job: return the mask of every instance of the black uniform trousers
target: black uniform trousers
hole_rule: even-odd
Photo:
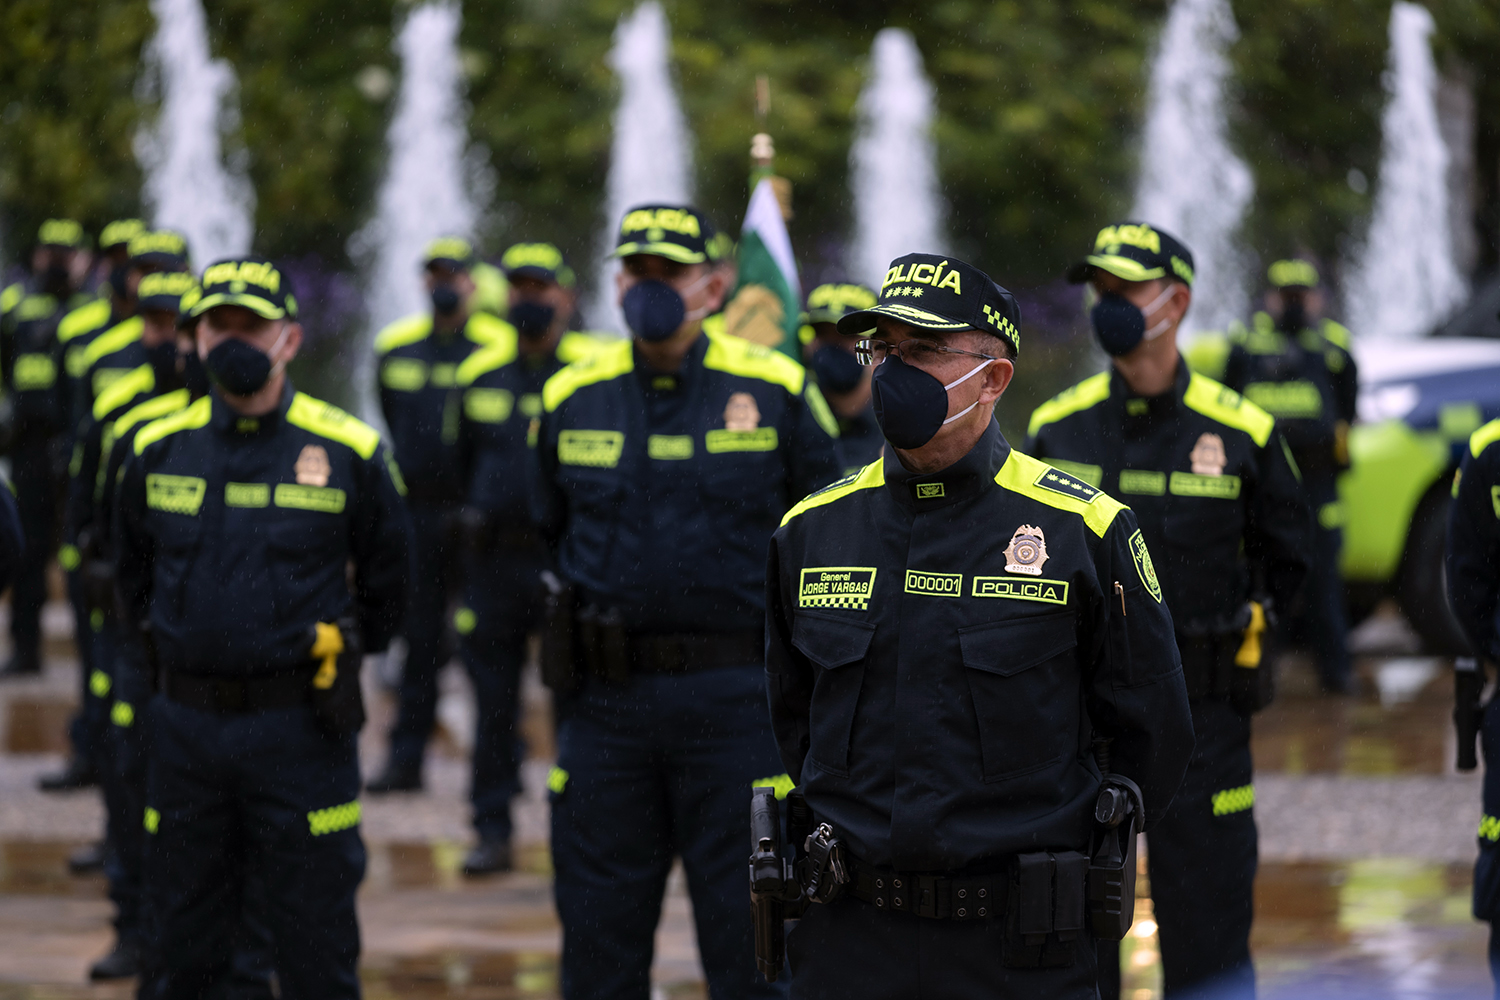
[[[540,575],[548,563],[545,547],[539,540],[529,545],[498,545],[466,553],[465,606],[456,617],[464,658],[475,692],[477,715],[475,742],[472,756],[471,799],[475,827],[482,839],[509,840],[512,830],[509,802],[520,792],[519,769],[525,750],[516,733],[520,676],[525,659],[528,636],[540,623]]]
[[[101,774],[108,768],[109,740],[107,729],[109,712],[113,699],[108,647],[109,637],[101,635],[107,626],[104,614],[91,608],[84,592],[84,586],[76,571],[66,572],[67,595],[75,618],[75,644],[80,662],[80,707],[69,725],[69,739],[74,755],[93,764]]]
[[[1495,996],[1500,1000],[1500,697],[1492,698],[1485,708],[1481,733],[1481,748],[1484,760],[1483,815],[1479,830],[1479,854],[1474,867],[1472,904],[1474,917],[1491,924],[1488,955],[1491,972],[1496,984]]]
[[[845,897],[826,905],[813,904],[787,935],[787,953],[792,973],[791,996],[795,1000],[821,1000],[847,997],[862,1000],[1030,1000],[1034,998],[1092,1000],[1096,997],[1095,955],[1091,935],[1085,930],[1075,949],[1075,961],[1071,966],[1041,969],[1005,968],[1003,950],[1005,921],[999,919],[970,921],[936,920],[883,910],[857,899]]]
[[[10,627],[15,653],[18,659],[38,658],[40,654],[40,614],[46,599],[46,568],[55,551],[58,529],[59,492],[53,469],[52,438],[39,432],[25,432],[16,439],[12,452],[12,477],[25,543],[13,585]],[[87,624],[80,621],[78,630],[81,650]]]
[[[457,556],[457,506],[412,501],[409,505],[412,528],[412,584],[402,632],[409,647],[399,686],[397,719],[390,736],[390,759],[393,764],[420,766],[435,725],[438,696],[437,675],[448,659],[446,614]]]
[[[711,997],[715,1000],[786,996],[785,983],[766,984],[756,971],[747,878],[747,814],[751,787],[784,773],[771,730],[761,663],[674,675],[640,675],[618,684],[589,680],[565,706],[560,718],[558,768],[550,779],[555,901],[565,930],[562,957],[562,995],[569,1000],[647,1000],[655,932],[661,915],[665,885],[675,855],[681,857],[692,904],[698,946]]]
[[[1314,654],[1322,683],[1331,690],[1341,690],[1347,685],[1352,667],[1348,650],[1344,587],[1340,566],[1342,531],[1336,472],[1330,469],[1305,473],[1304,489],[1316,522],[1314,533],[1314,554],[1302,595],[1302,602],[1289,624],[1289,634],[1308,645]]]
[[[331,737],[316,725],[310,707],[295,707],[238,714],[201,712],[158,696],[151,703],[150,763],[146,803],[146,910],[152,968],[142,997],[193,998],[233,983],[246,914],[263,913],[271,935],[279,995],[286,1000],[359,997],[357,965],[360,945],[354,894],[365,872],[366,852],[358,830],[359,777],[354,736]]]
[[[1253,772],[1250,745],[1250,720],[1223,699],[1211,698],[1190,702],[1196,743],[1186,774],[1167,815],[1147,833],[1150,890],[1160,939],[1165,995],[1174,998],[1212,998],[1216,1000],[1253,1000],[1256,977],[1249,953],[1249,936],[1253,919],[1253,890],[1258,861],[1257,833],[1253,815]],[[1100,942],[1100,997],[1110,1000],[1119,996],[1119,950],[1116,942]]]

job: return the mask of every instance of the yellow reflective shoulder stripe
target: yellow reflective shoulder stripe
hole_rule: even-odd
[[[567,364],[583,359],[600,348],[617,342],[619,338],[608,334],[579,332],[566,332],[558,345],[556,353],[559,360]]]
[[[581,388],[620,377],[633,371],[632,341],[622,340],[615,344],[604,346],[577,362],[572,363],[549,378],[543,389],[543,404],[546,412],[553,412],[563,402]]]
[[[1110,375],[1106,370],[1071,387],[1039,406],[1031,416],[1028,427],[1028,436],[1035,436],[1042,427],[1099,404],[1109,397]]]
[[[786,772],[778,775],[757,779],[751,782],[751,788],[764,787],[773,787],[776,799],[785,799],[788,793],[796,787],[792,780]]]
[[[1216,379],[1223,376],[1232,345],[1225,335],[1218,333],[1204,333],[1182,352],[1185,359],[1191,369]]]
[[[1211,798],[1213,816],[1223,816],[1245,811],[1253,808],[1255,796],[1253,784],[1230,789],[1223,790],[1213,793]]]
[[[1274,426],[1274,418],[1264,410],[1227,387],[1201,374],[1193,373],[1183,399],[1187,406],[1221,423],[1249,434],[1259,447],[1265,447]]]
[[[17,282],[0,291],[0,314],[10,312],[21,300],[25,294],[25,287],[23,283]]]
[[[113,411],[128,404],[138,395],[152,391],[155,386],[154,370],[150,364],[144,364],[130,371],[116,380],[100,393],[94,404],[93,413],[94,420],[102,421]]]
[[[179,389],[145,400],[128,410],[114,421],[113,430],[115,440],[120,440],[137,424],[169,415],[187,406],[192,401],[188,389]]]
[[[377,334],[373,348],[377,354],[385,354],[394,349],[421,341],[431,333],[432,323],[430,316],[418,314],[395,321],[384,328]]]
[[[112,310],[107,299],[98,299],[66,314],[60,322],[57,331],[57,338],[60,343],[65,343],[97,328],[108,321]]]
[[[105,331],[85,348],[82,357],[82,365],[86,367],[91,366],[107,355],[141,339],[144,328],[143,320],[138,316],[127,319]]]
[[[1051,507],[1080,515],[1095,534],[1102,538],[1119,512],[1127,507],[1103,492],[1089,487],[1084,487],[1091,496],[1085,498],[1081,492],[1076,495],[1037,485],[1038,481],[1054,470],[1052,466],[1013,449],[994,479],[998,485]]]
[[[837,439],[840,435],[838,423],[819,388],[815,383],[808,383],[805,388],[804,397],[809,408],[816,422],[831,437]]]
[[[140,455],[152,444],[170,435],[181,431],[201,428],[209,422],[211,415],[210,397],[205,396],[184,409],[172,414],[157,419],[145,425],[136,436],[134,446],[135,454]]]
[[[1347,351],[1350,347],[1352,342],[1352,336],[1349,330],[1341,324],[1332,320],[1324,320],[1321,326],[1321,333],[1325,340]]]
[[[379,431],[335,406],[298,391],[287,411],[287,421],[306,430],[348,446],[363,459],[368,460],[374,455],[380,441]]]
[[[361,803],[356,800],[347,803],[309,812],[307,816],[311,834],[317,836],[339,832],[358,826],[361,820]]]
[[[458,386],[465,387],[471,385],[479,376],[502,367],[516,359],[518,352],[515,337],[497,339],[475,351],[458,366],[455,379]]]
[[[1473,433],[1469,442],[1470,451],[1474,458],[1478,458],[1488,446],[1500,439],[1500,418],[1486,424]]]
[[[878,487],[884,484],[884,465],[883,458],[878,458],[854,475],[838,481],[806,497],[791,508],[782,519],[781,525],[784,526],[796,517],[812,509],[833,503],[859,490]]]
[[[508,342],[512,349],[515,349],[518,335],[514,327],[506,321],[484,312],[475,312],[464,326],[464,336],[472,342],[482,345],[504,344]]]
[[[709,343],[703,362],[705,368],[748,378],[753,378],[781,386],[794,395],[801,394],[805,383],[805,368],[785,355],[744,339],[726,334],[711,333],[705,330]]]

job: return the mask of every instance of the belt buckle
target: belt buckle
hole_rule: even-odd
[[[919,876],[916,880],[916,904],[914,909],[918,917],[935,918],[939,916],[938,910],[937,889],[939,878],[932,876]]]

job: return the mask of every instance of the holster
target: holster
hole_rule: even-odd
[[[574,646],[575,632],[576,598],[574,588],[549,570],[540,574],[544,590],[543,603],[544,607],[541,640],[540,671],[543,682],[560,698],[569,697],[576,691],[580,680],[576,665]]]
[[[751,812],[751,849],[749,872],[756,962],[758,970],[768,982],[775,982],[780,975],[784,961],[786,902],[800,897],[800,889],[790,858],[783,848],[780,814],[773,787],[756,787],[752,789]]]
[[[310,700],[316,720],[325,731],[335,737],[356,734],[364,724],[366,717],[359,677],[363,656],[362,642],[356,623],[350,619],[342,619],[336,624],[318,622],[313,626],[311,657],[320,662],[312,678]]]
[[[1144,824],[1144,804],[1139,788],[1130,779],[1117,775],[1107,775],[1095,806],[1095,841],[1088,867],[1088,898],[1090,929],[1099,940],[1122,940],[1133,924],[1137,859],[1137,836]]]
[[[1457,739],[1457,751],[1456,768],[1461,771],[1472,771],[1478,767],[1476,744],[1482,727],[1483,709],[1481,702],[1486,676],[1482,663],[1474,657],[1460,657],[1455,659],[1455,701],[1453,715]]]

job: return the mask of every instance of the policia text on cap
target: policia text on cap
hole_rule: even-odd
[[[1131,831],[1165,811],[1185,768],[1193,737],[1172,628],[1133,514],[1101,491],[1010,448],[992,414],[1013,376],[1021,320],[1013,297],[976,268],[951,258],[915,253],[892,262],[875,307],[843,316],[838,329],[848,336],[867,336],[875,412],[892,450],[881,459],[793,507],[774,536],[767,575],[767,670],[772,716],[783,761],[792,780],[790,848],[806,851],[788,880],[810,904],[786,939],[794,996],[884,998],[1094,995],[1096,934],[1121,934],[1130,921],[1122,895]],[[757,925],[758,938],[773,937],[780,927]],[[775,832],[754,840],[775,849]]]

